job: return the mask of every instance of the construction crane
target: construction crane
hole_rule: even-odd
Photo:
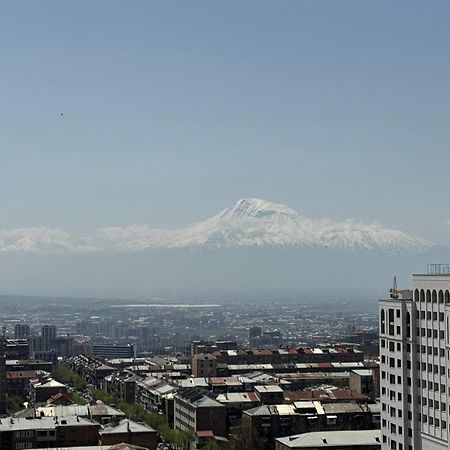
[[[389,289],[390,294],[390,298],[394,299],[398,299],[399,297],[399,291],[397,287],[397,280],[396,276],[394,276],[393,281],[393,287]]]

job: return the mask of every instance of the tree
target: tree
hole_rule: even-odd
[[[213,439],[208,439],[207,443],[202,447],[202,450],[221,450],[221,448],[217,441]]]

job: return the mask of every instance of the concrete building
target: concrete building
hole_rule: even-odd
[[[50,342],[55,339],[56,339],[56,326],[52,325],[43,325],[41,329],[42,349],[43,351],[47,351],[51,350]]]
[[[197,354],[192,357],[191,366],[192,364],[192,375],[195,377],[217,377],[217,359],[214,355],[210,354]]]
[[[94,356],[101,359],[118,358],[132,358],[136,357],[136,349],[134,345],[130,344],[126,345],[106,344],[93,344],[93,352]]]
[[[111,445],[125,443],[143,447],[149,450],[156,450],[157,446],[157,433],[154,429],[147,425],[139,423],[126,419],[123,419],[117,426],[105,428],[105,429],[99,432],[101,445]]]
[[[364,430],[360,431],[343,431],[317,432],[307,433],[276,439],[276,450],[315,450],[319,448],[338,450],[376,450],[381,449],[380,430]]]
[[[33,419],[31,418],[18,418],[8,417],[0,420],[0,449],[15,449],[60,447],[69,446],[96,445],[98,442],[98,432],[100,425],[83,418],[77,417],[42,417]]]
[[[378,370],[372,369],[358,369],[350,372],[349,379],[349,383],[350,389],[358,393],[366,395],[369,399],[373,400],[379,397],[379,381]]]
[[[323,403],[319,401],[300,401],[290,405],[285,404],[273,405],[264,405],[242,412],[242,432],[244,449],[262,449],[266,450],[275,448],[275,438],[289,436],[293,434],[321,431],[357,430],[372,429],[379,425],[378,410],[373,411],[369,405],[354,403]]]
[[[30,335],[30,328],[28,324],[24,324],[18,323],[15,326],[14,331],[14,335],[15,339],[27,339]]]
[[[226,407],[221,403],[206,396],[202,390],[194,389],[190,389],[185,391],[177,393],[174,397],[174,428],[195,433],[199,431],[211,431],[214,436],[226,437],[227,433],[227,419],[226,415],[227,411]]]
[[[448,424],[450,385],[450,266],[441,264],[433,264],[428,266],[427,274],[414,274],[412,290],[398,290],[395,285],[390,291],[390,299],[379,301],[381,410],[382,449],[407,450],[432,450],[449,449]]]
[[[4,336],[0,336],[0,415],[5,414],[6,410],[6,392],[7,388],[6,383],[6,344]]]

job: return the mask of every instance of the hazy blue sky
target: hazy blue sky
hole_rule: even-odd
[[[356,218],[402,229],[435,242],[450,244],[449,172],[450,168],[450,3],[446,1],[190,1],[2,1],[0,5],[0,183],[1,227],[44,225],[80,230],[109,225],[142,224],[175,227],[206,217],[248,195],[288,204],[305,215],[335,219]]]

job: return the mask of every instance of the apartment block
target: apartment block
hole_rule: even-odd
[[[446,264],[429,264],[426,274],[413,274],[412,289],[400,290],[395,285],[390,291],[390,298],[379,302],[380,352],[380,380],[382,449],[391,450],[435,450],[448,449],[449,443],[448,427],[450,376],[450,266]]]

